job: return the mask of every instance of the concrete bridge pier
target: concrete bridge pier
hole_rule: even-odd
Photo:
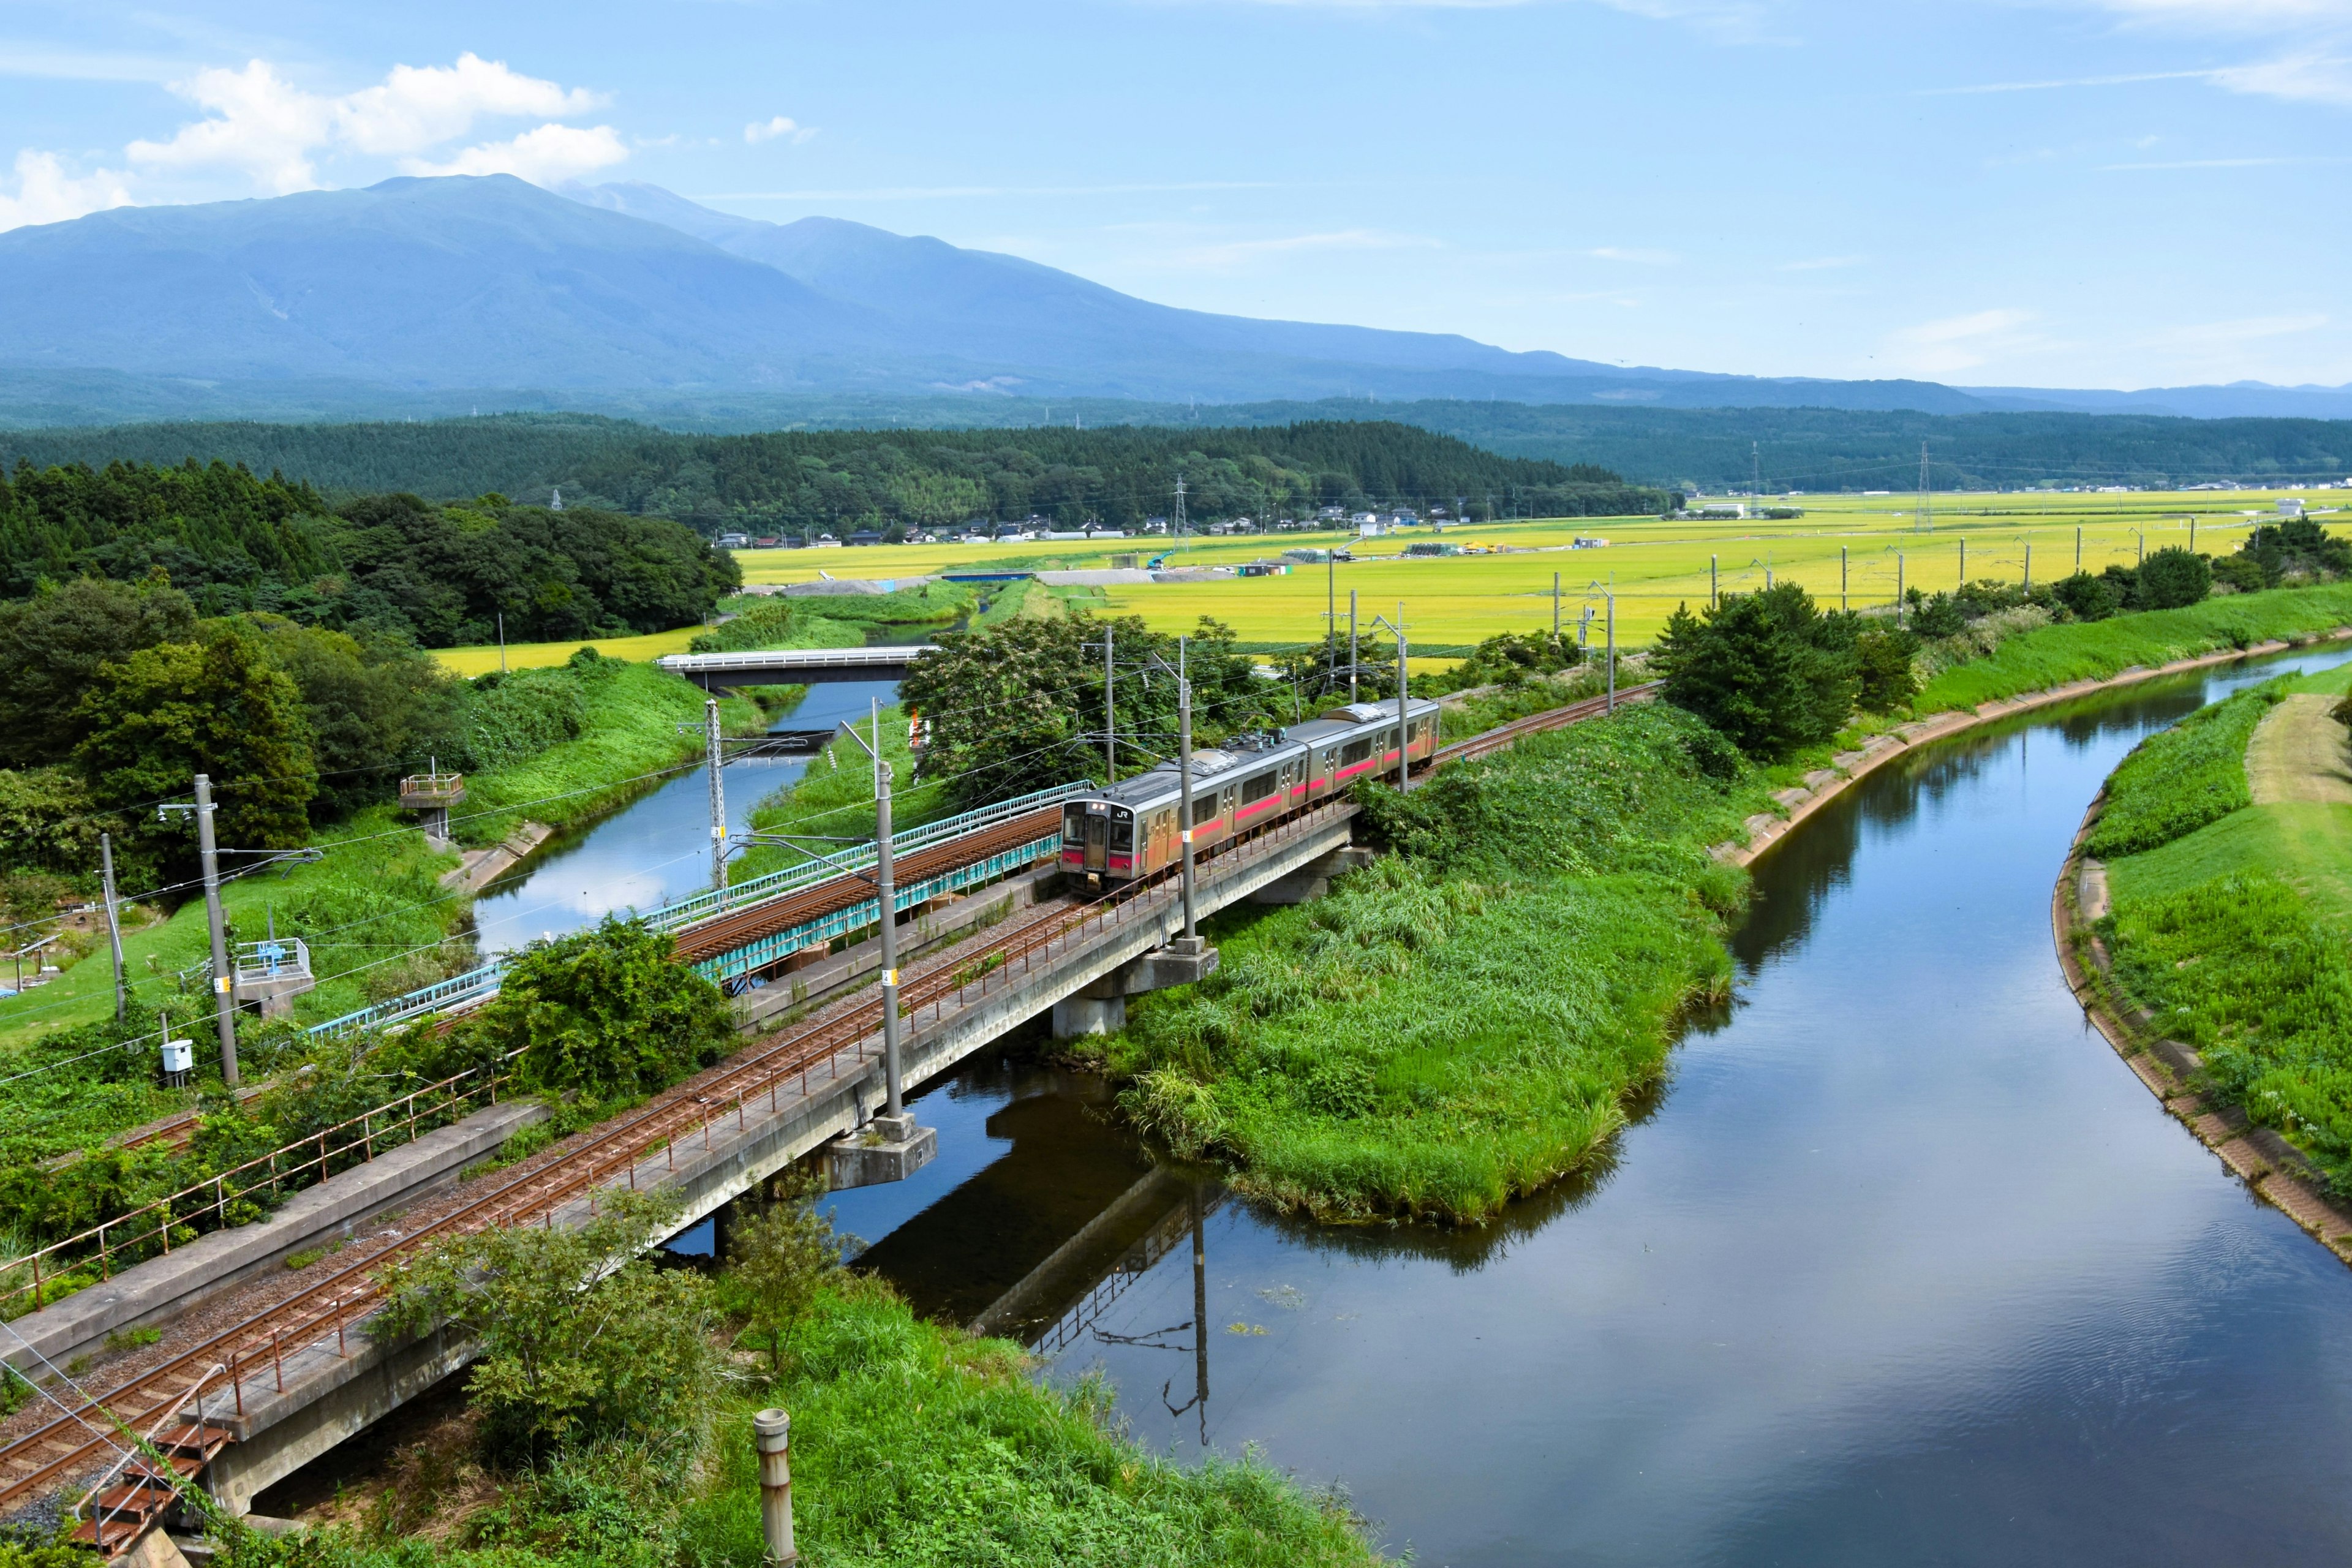
[[[1286,906],[1315,900],[1327,895],[1331,879],[1372,862],[1376,851],[1368,847],[1348,846],[1336,848],[1286,875],[1263,886],[1251,895],[1253,903],[1265,906]]]
[[[1126,1026],[1126,997],[1202,980],[1217,969],[1220,954],[1202,939],[1176,937],[1160,948],[1148,952],[1052,1005],[1051,1036],[1058,1039],[1116,1032]]]

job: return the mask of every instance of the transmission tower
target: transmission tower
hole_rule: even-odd
[[[1173,532],[1176,537],[1183,537],[1187,531],[1184,499],[1185,495],[1185,483],[1181,472],[1177,478],[1174,491],[1174,504]]]
[[[1923,439],[1921,457],[1917,521],[1918,531],[1927,531],[1932,530],[1932,493],[1930,482],[1930,468],[1927,442]]]
[[[1760,478],[1760,443],[1751,440],[1752,477],[1752,493],[1760,503],[1762,493]]]

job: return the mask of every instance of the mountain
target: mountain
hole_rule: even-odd
[[[1154,304],[1038,263],[823,216],[781,225],[719,213],[641,182],[543,190],[508,176],[393,179],[371,187],[202,205],[121,208],[0,236],[0,422],[34,426],[164,417],[349,418],[463,414],[474,408],[579,410],[730,428],[856,416],[858,406],[890,423],[944,400],[979,423],[1004,422],[982,405],[1003,401],[1109,399],[1138,403],[1464,399],[1596,407],[1814,407],[1939,414],[2063,410],[2150,414],[2352,415],[2352,388],[2184,388],[2128,394],[1954,388],[1932,383],[1738,377],[1505,351],[1465,337],[1218,315]]]

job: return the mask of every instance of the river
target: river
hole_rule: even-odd
[[[2057,969],[2050,890],[2086,804],[2132,743],[2230,689],[2344,656],[2307,654],[2106,693],[1931,746],[1870,776],[1762,858],[1754,911],[1737,935],[1738,1003],[1680,1044],[1669,1080],[1618,1141],[1608,1170],[1521,1204],[1486,1232],[1319,1228],[1272,1215],[1151,1162],[1100,1110],[1101,1087],[994,1053],[914,1101],[941,1134],[939,1162],[905,1184],[838,1194],[836,1221],[874,1244],[864,1258],[928,1311],[1047,1337],[1046,1377],[1108,1376],[1135,1436],[1180,1460],[1250,1447],[1311,1485],[1343,1484],[1387,1546],[1426,1564],[2311,1564],[2352,1553],[2352,1273],[2237,1183],[2154,1099],[2087,1023]],[[1196,1281],[1192,1240],[1195,1200],[1205,1260]]]

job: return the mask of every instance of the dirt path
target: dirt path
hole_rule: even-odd
[[[2259,805],[2300,802],[2352,804],[2352,755],[2347,755],[2347,729],[2329,716],[2337,699],[2327,694],[2292,695],[2277,704],[2257,727],[2246,752],[2246,768],[2252,801]]]

